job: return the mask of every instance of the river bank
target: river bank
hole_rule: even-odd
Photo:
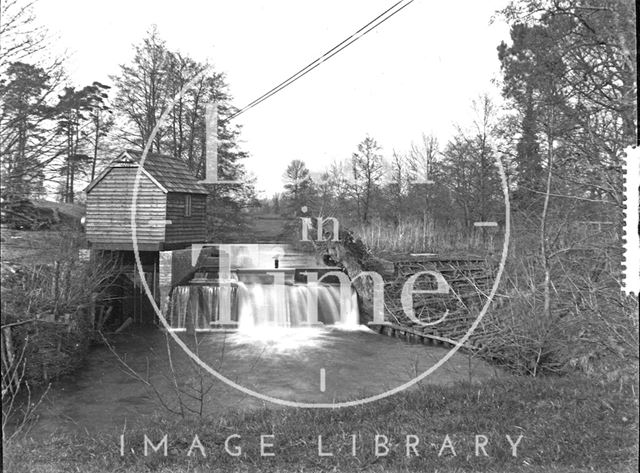
[[[81,370],[55,385],[47,395],[31,435],[38,438],[65,433],[85,432],[96,433],[114,433],[143,423],[151,415],[214,418],[232,411],[248,411],[263,407],[278,407],[273,404],[240,391],[211,376],[194,363],[174,341],[158,329],[135,330],[111,339],[112,346],[96,346],[89,353]],[[449,351],[443,348],[412,345],[382,336],[367,329],[345,330],[334,328],[310,328],[267,334],[210,333],[200,334],[196,340],[184,334],[179,335],[207,364],[229,380],[262,395],[289,401],[313,403],[342,402],[379,394],[408,382],[438,362]],[[482,361],[458,352],[440,368],[422,382],[426,385],[448,385],[463,381],[475,382],[506,375]]]
[[[509,377],[489,379],[480,384],[461,382],[448,386],[423,386],[368,405],[335,410],[262,408],[251,412],[228,412],[203,421],[172,420],[162,416],[147,416],[141,426],[107,434],[84,433],[52,435],[45,439],[24,438],[5,449],[5,471],[46,473],[76,471],[90,472],[116,471],[125,472],[200,472],[251,471],[272,472],[309,471],[422,472],[426,471],[453,472],[501,471],[559,473],[596,471],[637,472],[637,452],[638,428],[636,387],[629,385],[617,390],[581,377],[545,378]],[[485,443],[485,452],[476,450],[477,442]],[[241,448],[240,455],[230,455],[225,449],[226,441],[232,454]],[[415,450],[406,450],[407,442],[416,443]],[[352,454],[352,442],[355,435],[357,454]],[[203,448],[193,447],[196,435]],[[517,445],[515,454],[507,436]],[[162,440],[166,434],[166,456]],[[154,453],[149,444],[159,448]]]

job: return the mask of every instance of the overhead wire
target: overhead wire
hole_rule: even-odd
[[[228,121],[232,119],[261,103],[290,85],[310,72],[379,26],[401,11],[416,0],[400,0],[384,11],[348,37],[337,44],[313,61],[308,64],[292,75],[239,110],[228,117]]]

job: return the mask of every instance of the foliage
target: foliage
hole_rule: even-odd
[[[60,217],[55,209],[37,207],[29,199],[14,199],[4,200],[0,208],[1,210],[0,222],[9,225],[15,229],[36,230],[49,229],[52,225],[60,222]]]
[[[358,149],[351,158],[332,163],[312,185],[314,199],[310,208],[311,214],[336,217],[347,227],[391,224],[397,228],[402,222],[412,221],[419,225],[425,238],[431,226],[463,228],[468,234],[472,233],[473,222],[479,220],[500,220],[502,194],[495,160],[502,157],[498,148],[502,141],[498,125],[500,114],[491,100],[485,95],[473,104],[475,113],[472,123],[458,126],[457,133],[441,152],[438,140],[433,136],[423,136],[420,143],[411,145],[409,152],[393,152],[390,162],[385,159],[377,142],[368,136],[358,145]],[[424,238],[420,246],[427,247]]]
[[[48,33],[44,27],[38,23],[33,11],[35,1],[21,2],[17,0],[6,0],[0,6],[0,16],[2,20],[0,24],[0,36],[3,42],[0,52],[0,68],[4,74],[6,67],[12,63],[19,62],[45,51],[49,40]]]
[[[289,215],[300,215],[301,208],[310,204],[313,197],[313,183],[308,169],[303,161],[299,160],[293,160],[288,166],[283,177],[285,183],[284,187],[285,191],[284,198],[288,201],[289,211]]]
[[[622,155],[624,147],[635,142],[635,102],[637,94],[633,10],[631,1],[543,0],[531,2],[514,1],[500,13],[511,25],[511,43],[497,47],[503,75],[502,92],[506,104],[500,110],[486,94],[473,102],[473,117],[456,127],[456,132],[442,148],[433,137],[425,137],[405,153],[393,151],[389,162],[379,157],[388,175],[368,181],[364,172],[348,175],[354,159],[332,164],[316,185],[322,215],[336,216],[344,227],[352,228],[374,253],[398,252],[469,253],[495,256],[502,244],[501,233],[474,230],[473,221],[494,221],[503,226],[502,188],[496,164],[504,168],[513,209],[510,260],[498,302],[502,305],[489,320],[487,330],[496,334],[495,344],[486,356],[521,373],[564,372],[576,369],[601,377],[626,376],[638,363],[632,352],[638,347],[637,333],[637,300],[621,297],[620,285],[622,257],[618,250],[622,228]],[[358,154],[361,164],[366,154],[361,147]]]
[[[106,287],[116,279],[116,269],[112,262],[84,262],[78,260],[78,235],[67,231],[60,247],[50,250],[56,252],[54,264],[45,263],[28,265],[2,262],[2,325],[19,324],[11,330],[16,353],[23,349],[26,366],[25,382],[33,385],[73,370],[81,361],[90,341],[93,328],[90,309],[107,297]]]
[[[53,54],[49,49],[52,39],[48,31],[37,19],[34,12],[35,1],[22,2],[14,0],[7,0],[0,3],[0,36],[2,40],[0,51],[0,148],[2,163],[0,170],[4,196],[15,196],[19,198],[42,196],[47,190],[45,186],[47,180],[51,178],[51,167],[61,155],[59,137],[53,124],[55,96],[66,79],[63,64],[67,57]]]
[[[219,241],[241,233],[246,225],[243,210],[254,202],[253,183],[241,161],[248,156],[238,145],[239,128],[231,125],[228,118],[235,110],[230,104],[231,98],[223,74],[216,72],[207,64],[201,63],[185,55],[169,50],[154,26],[140,44],[136,45],[133,62],[120,66],[120,73],[112,78],[116,89],[114,106],[121,128],[119,139],[142,150],[153,132],[157,128],[150,150],[167,154],[185,161],[194,174],[200,178],[205,177],[206,134],[205,105],[216,102],[219,115],[217,133],[219,179],[239,181],[240,184],[211,185],[207,208],[209,213],[209,238]],[[161,115],[170,103],[172,98],[176,98],[165,122],[159,123]],[[184,93],[180,93],[195,77],[199,77]]]
[[[512,100],[520,119],[518,148],[516,160],[520,169],[518,179],[522,189],[540,190],[544,140],[562,147],[554,176],[563,193],[581,198],[595,199],[621,206],[621,153],[625,146],[635,143],[636,132],[637,68],[635,60],[635,16],[631,0],[596,2],[590,0],[546,1],[513,2],[502,13],[511,25],[512,46],[502,43],[498,49],[504,75],[504,96]]]
[[[358,146],[358,151],[352,154],[351,163],[353,181],[352,182],[351,189],[356,204],[358,219],[366,224],[370,221],[370,215],[375,191],[379,184],[382,176],[383,166],[383,161],[380,152],[380,147],[373,138],[367,136]]]
[[[104,129],[107,125],[102,121],[102,114],[109,111],[107,103],[108,96],[106,92],[110,87],[95,81],[93,84],[77,90],[73,87],[65,87],[63,93],[55,107],[58,131],[64,138],[66,159],[59,171],[61,175],[65,175],[66,179],[62,192],[64,202],[73,203],[75,195],[74,183],[76,174],[82,172],[86,175],[89,164],[91,168],[91,174],[95,174],[95,169],[100,138],[104,133]],[[80,153],[81,149],[89,134],[93,139],[94,154],[92,159],[89,155]],[[95,128],[90,132],[83,131],[87,121]]]
[[[406,218],[395,224],[378,219],[374,220],[370,225],[361,225],[353,227],[354,232],[374,254],[391,254],[419,252],[443,254],[496,254],[500,249],[502,238],[493,231],[472,230],[468,231],[462,224],[443,224],[430,221],[424,227],[421,219],[411,218]]]
[[[496,144],[496,110],[490,98],[487,95],[480,97],[479,101],[473,103],[475,117],[470,131],[459,129],[457,134],[447,145],[443,154],[444,158],[440,166],[441,172],[441,179],[452,192],[454,203],[461,209],[463,222],[466,227],[470,227],[474,221],[487,221],[495,218],[502,199],[500,193],[499,176],[496,164],[497,155]]]
[[[88,169],[94,172],[102,144],[101,140],[110,126],[110,121],[107,117],[109,110],[106,91],[109,87],[97,82],[78,90],[70,85],[62,87],[61,93],[55,98],[60,85],[55,78],[43,68],[29,63],[15,62],[8,65],[6,77],[0,80],[0,95],[2,99],[0,111],[0,127],[3,137],[0,147],[2,162],[3,196],[26,198],[46,195],[51,190],[45,186],[49,181],[58,182],[63,177],[61,193],[64,201],[71,203],[74,199],[74,179],[88,175]]]
[[[228,118],[234,111],[223,74],[211,70],[208,65],[168,49],[154,28],[136,48],[133,63],[121,66],[120,74],[113,78],[116,93],[113,104],[109,104],[109,85],[96,81],[84,87],[76,87],[65,80],[61,67],[63,59],[41,64],[39,58],[48,48],[46,32],[36,26],[30,3],[21,7],[14,2],[3,2],[3,39],[9,46],[9,50],[3,49],[2,63],[3,77],[0,81],[0,121],[3,192],[3,198],[30,198],[52,192],[51,182],[58,185],[60,199],[65,202],[74,202],[79,180],[84,183],[93,179],[105,153],[113,149],[133,145],[141,149],[151,134],[170,99],[176,95],[197,75],[207,70],[176,102],[165,124],[160,126],[151,149],[183,159],[197,177],[203,178],[205,174],[206,129],[204,111],[206,104],[215,101],[219,105],[218,136],[219,178],[226,180],[236,180],[242,184],[214,186],[209,195],[209,232],[212,240],[231,234],[241,234],[246,224],[243,210],[254,202],[253,182],[240,161],[248,155],[238,147],[239,128],[231,125]]]
[[[120,457],[118,436],[122,433],[94,436],[86,435],[55,437],[43,442],[24,440],[5,451],[5,467],[15,472],[98,471],[138,472],[143,471],[181,472],[194,471],[317,471],[416,472],[437,470],[444,472],[538,472],[637,471],[637,404],[632,386],[628,384],[614,390],[577,377],[537,379],[510,377],[491,380],[482,384],[464,383],[448,386],[423,386],[368,405],[334,410],[318,409],[261,409],[254,412],[229,413],[216,421],[186,423],[183,419],[147,418],[141,428],[124,431],[127,451],[124,457]],[[143,454],[143,434],[155,443],[168,434],[168,456],[159,453]],[[273,457],[260,457],[260,436],[274,434]],[[376,457],[374,439],[376,434],[386,435],[389,441],[389,455]],[[232,445],[241,445],[242,455],[234,458],[224,452],[224,440],[235,433],[241,438],[232,440]],[[485,435],[489,440],[486,457],[474,455],[475,435]],[[419,436],[418,455],[406,456],[406,435]],[[186,456],[196,433],[205,448],[206,458],[196,449]],[[523,437],[514,458],[505,436],[510,435],[514,442],[521,433]],[[447,449],[437,456],[447,434],[456,449],[456,457]],[[334,455],[323,457],[318,456],[318,438],[321,434],[324,451]],[[356,456],[351,455],[352,434],[357,440]]]
[[[116,268],[110,263],[91,264],[78,260],[78,234],[70,232],[59,232],[60,246],[52,245],[54,232],[49,232],[47,257],[56,261],[48,265],[42,257],[39,264],[10,262],[3,258],[2,267],[2,302],[1,306],[2,322],[2,414],[3,442],[7,442],[28,427],[45,395],[40,389],[48,383],[79,368],[93,338],[94,328],[94,310],[106,297],[105,288],[115,280]],[[24,256],[13,260],[23,260],[28,259]]]
[[[617,245],[618,238],[611,225],[596,225],[577,222],[572,224],[571,210],[554,208],[549,223],[548,268],[551,284],[549,307],[545,307],[545,284],[547,267],[540,265],[541,250],[535,241],[535,221],[526,221],[526,215],[519,213],[514,215],[515,234],[511,237],[511,251],[498,295],[480,330],[493,334],[485,355],[519,373],[534,375],[546,373],[565,373],[578,370],[597,378],[613,381],[633,375],[638,365],[637,347],[638,307],[637,298],[625,296],[621,291],[620,278],[621,251]]]
[[[55,135],[47,126],[48,119],[53,115],[47,102],[51,94],[50,77],[43,68],[20,62],[16,62],[9,65],[6,71],[6,77],[0,80],[0,95],[2,99],[2,108],[0,114],[0,131],[2,135],[2,176],[4,191],[7,195],[27,196],[43,192],[44,168],[48,162],[41,159],[41,154],[47,151],[55,139]]]

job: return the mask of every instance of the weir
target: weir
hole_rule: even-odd
[[[121,273],[117,286],[112,289],[112,299],[122,301],[111,321],[119,326],[131,322],[141,325],[159,325],[156,307],[161,311],[171,330],[213,330],[228,329],[251,330],[263,326],[292,327],[322,325],[357,325],[359,320],[357,297],[354,289],[334,276],[318,281],[326,272],[341,270],[317,260],[314,254],[296,252],[291,245],[275,243],[258,243],[214,245],[207,243],[207,197],[209,190],[198,181],[184,161],[167,155],[148,153],[143,161],[143,154],[136,150],[122,150],[87,188],[86,235],[92,258],[115,264]],[[309,231],[314,226],[309,218],[303,218],[302,241],[312,253]],[[324,238],[325,220],[333,225],[333,238],[337,240],[338,224],[334,218],[317,221],[318,238]],[[132,203],[135,199],[135,236],[132,227]],[[216,169],[207,163],[207,182]],[[220,271],[221,258],[225,269]]]
[[[188,280],[184,280],[172,288],[167,313],[167,320],[172,330],[188,330],[207,331],[234,328],[241,332],[248,332],[275,327],[341,326],[345,327],[357,327],[359,320],[357,294],[352,287],[342,288],[336,277],[327,277],[325,281],[315,282],[325,274],[340,268],[316,265],[315,256],[292,252],[286,245],[224,245],[231,253],[222,255],[214,249],[213,255],[205,256],[202,263]],[[227,275],[219,269],[220,260],[228,260],[230,268]],[[259,263],[272,262],[273,268]]]
[[[86,234],[93,256],[115,264],[121,273],[117,288],[113,288],[112,300],[122,300],[119,309],[111,321],[120,327],[124,324],[159,325],[158,308],[172,330],[212,330],[270,326],[289,327],[384,322],[384,280],[377,271],[365,271],[353,255],[361,253],[362,248],[352,248],[350,257],[339,239],[339,227],[336,218],[316,217],[317,242],[323,241],[327,244],[325,258],[316,258],[317,244],[311,245],[310,232],[315,228],[311,217],[302,218],[302,237],[295,245],[312,253],[301,253],[290,245],[279,243],[207,244],[207,190],[192,174],[185,161],[161,154],[148,153],[143,161],[141,151],[123,150],[87,188],[87,209]],[[363,307],[358,311],[356,289]],[[327,266],[327,260],[345,269]],[[407,291],[410,299],[414,292],[411,285]],[[350,286],[349,275],[353,278],[355,289]],[[136,212],[131,208],[135,196]],[[257,236],[245,235],[250,241]]]

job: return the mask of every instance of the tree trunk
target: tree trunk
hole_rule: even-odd
[[[541,219],[540,235],[541,243],[541,256],[544,273],[543,294],[544,301],[543,304],[543,312],[546,320],[549,320],[551,314],[550,305],[550,266],[548,253],[547,230],[547,224],[548,208],[549,204],[552,174],[553,158],[553,136],[550,129],[548,131],[548,144],[547,175],[546,184],[543,207]]]
[[[99,115],[99,110],[96,113],[95,127],[96,131],[95,133],[94,150],[92,164],[91,177],[91,181],[93,181],[95,177],[95,172],[97,161],[97,157],[99,145],[99,130],[100,132],[99,126],[100,122]]]

